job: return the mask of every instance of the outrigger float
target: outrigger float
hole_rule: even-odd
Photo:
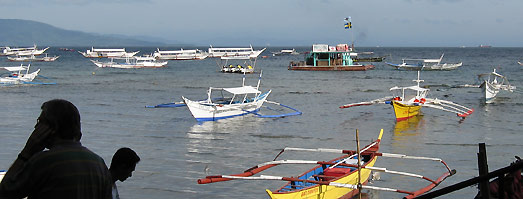
[[[429,191],[438,185],[448,177],[456,173],[456,170],[451,170],[447,164],[442,160],[437,158],[410,156],[400,154],[382,153],[378,152],[383,132],[382,128],[377,139],[360,150],[359,143],[358,132],[356,130],[357,150],[328,149],[322,148],[315,149],[295,148],[285,148],[271,161],[259,164],[239,174],[209,176],[198,180],[198,184],[205,184],[233,180],[273,180],[288,181],[285,185],[275,191],[265,190],[272,199],[294,199],[301,198],[305,199],[328,198],[350,198],[360,193],[362,189],[367,189],[396,192],[408,195],[404,198],[412,198]],[[427,160],[441,162],[444,166],[446,171],[438,178],[434,180],[419,174],[388,170],[387,168],[373,167],[377,160],[378,156],[394,158],[421,160]],[[365,185],[368,181],[371,175],[371,171],[388,173],[423,179],[428,181],[430,184],[416,191],[410,191]],[[328,153],[339,153],[344,155],[329,161],[303,160],[276,160],[285,151],[321,152]],[[270,168],[280,165],[298,165],[301,164],[318,165],[297,177],[288,177],[264,175],[254,176]]]
[[[194,118],[199,122],[212,121],[246,115],[247,114],[252,114],[262,118],[273,118],[284,117],[303,114],[298,110],[280,103],[266,100],[268,96],[271,92],[271,89],[263,94],[259,89],[262,75],[261,71],[258,82],[256,87],[245,85],[245,74],[244,72],[242,85],[241,87],[223,88],[209,87],[207,94],[208,95],[206,100],[194,101],[182,96],[182,102],[177,102],[161,104],[153,106],[146,106],[146,108],[162,108],[187,106]],[[295,112],[293,112],[274,115],[262,115],[258,113],[260,109],[265,102],[281,106],[291,110]],[[220,91],[221,97],[213,98],[213,91]],[[224,92],[231,94],[233,95],[229,97],[225,97]]]
[[[401,87],[396,86],[390,89],[390,91],[395,91],[400,93],[395,95],[364,102],[347,104],[339,107],[340,108],[348,108],[358,106],[380,104],[390,104],[393,106],[397,122],[398,121],[404,120],[420,114],[421,107],[428,107],[454,113],[458,116],[464,118],[468,116],[474,112],[474,109],[468,108],[450,101],[437,99],[427,98],[428,93],[430,89],[420,87],[420,82],[425,81],[420,79],[420,71],[418,71],[418,80],[412,80],[418,83],[415,86]]]

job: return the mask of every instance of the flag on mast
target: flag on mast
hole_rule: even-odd
[[[349,17],[344,19],[345,23],[345,29],[349,29],[352,28],[351,18],[349,15]]]

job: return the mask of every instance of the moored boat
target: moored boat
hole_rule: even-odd
[[[399,87],[397,86],[390,88],[390,91],[396,92],[394,96],[389,96],[365,102],[353,103],[340,106],[340,108],[347,108],[366,105],[383,104],[391,104],[393,107],[396,119],[398,121],[404,120],[419,115],[422,107],[428,107],[454,113],[458,116],[464,118],[472,114],[474,110],[447,100],[442,100],[435,98],[427,98],[430,89],[420,87],[420,82],[425,81],[420,79],[420,71],[418,71],[418,79],[413,81],[417,82],[417,85],[404,87]]]
[[[162,51],[159,49],[156,50],[153,55],[156,59],[171,60],[200,60],[204,59],[208,57],[208,53],[205,52],[198,49],[186,50],[182,49],[173,51]]]
[[[220,71],[226,73],[254,73],[257,59],[257,57],[249,56],[231,56],[227,57],[222,57],[220,58],[221,60],[218,64],[220,68]]]
[[[112,58],[121,57],[132,57],[136,55],[139,51],[133,52],[127,52],[126,53],[125,48],[115,49],[100,49],[92,47],[89,51],[89,49],[85,52],[77,51],[82,55],[87,58],[109,58],[114,57]]]
[[[231,47],[221,48],[216,48],[211,45],[209,49],[208,50],[208,56],[211,57],[218,57],[239,56],[244,56],[257,57],[267,48],[264,48],[260,50],[254,50],[252,46],[248,48]]]
[[[273,55],[274,56],[291,55],[297,55],[301,54],[295,51],[297,50],[293,49],[282,49],[281,51],[275,52],[271,52]]]
[[[271,90],[263,93],[259,90],[258,91],[261,79],[261,72],[260,74],[260,78],[256,87],[245,85],[245,79],[244,79],[241,87],[220,88],[210,87],[207,92],[207,99],[205,100],[196,101],[190,100],[183,96],[182,99],[185,105],[186,105],[193,116],[198,122],[212,121],[245,115],[250,113],[254,113],[258,111],[264,103],[271,92]],[[213,91],[215,92],[219,91],[221,93],[221,97],[213,98]],[[224,92],[229,94],[229,96],[224,96]]]
[[[485,103],[492,103],[500,91],[505,91],[512,92],[517,88],[514,86],[512,86],[506,77],[496,72],[495,68],[494,71],[490,73],[487,73],[478,75],[478,80],[483,83],[479,86],[482,90],[482,94],[484,97]]]
[[[443,53],[442,56],[438,59],[402,59],[402,63],[398,64],[390,63],[386,62],[387,65],[395,67],[396,69],[413,70],[453,70],[461,66],[462,66],[462,62],[456,63],[441,63],[444,55]]]
[[[383,133],[383,128],[377,139],[372,142],[368,145],[360,149],[359,144],[358,131],[356,135],[357,145],[357,150],[335,149],[317,148],[319,149],[294,148],[286,147],[272,161],[259,164],[241,173],[229,175],[213,175],[198,180],[198,184],[203,184],[234,180],[272,180],[287,181],[287,183],[280,188],[274,191],[266,190],[270,198],[275,199],[310,198],[350,198],[360,193],[362,189],[368,189],[394,192],[407,194],[406,198],[412,198],[429,191],[439,184],[448,177],[456,173],[456,170],[451,170],[443,160],[436,158],[411,156],[400,154],[382,153],[378,152],[380,147],[381,140]],[[398,171],[392,171],[385,168],[375,167],[378,156],[395,158],[436,161],[442,163],[446,170],[438,179],[434,180],[422,175]],[[371,175],[371,171],[375,171],[412,177],[420,178],[428,181],[430,184],[416,191],[408,191],[391,188],[378,187],[366,185]],[[343,154],[342,156],[328,161],[304,160],[277,160],[280,155],[288,151],[299,151],[311,153],[315,152],[324,153],[332,153]],[[289,177],[265,175],[254,176],[266,170],[281,165],[307,165],[307,164],[316,166],[296,177]]]
[[[347,44],[341,45],[336,46],[338,47],[330,47],[325,44],[314,44],[312,50],[305,57],[305,61],[291,61],[288,67],[288,70],[294,70],[317,71],[361,71],[373,69],[375,65],[364,65],[353,62],[352,56]]]
[[[28,84],[32,82],[38,75],[40,71],[40,69],[37,70],[33,72],[29,73],[30,65],[25,66],[21,64],[20,66],[10,67],[0,67],[0,69],[4,69],[10,72],[5,75],[0,76],[0,85],[9,85],[24,84]]]
[[[26,56],[8,57],[6,58],[10,61],[17,61],[22,62],[27,61],[44,62],[52,62],[58,59],[61,56],[54,56],[50,57],[46,55],[43,57],[38,57],[34,55]]]
[[[168,63],[168,61],[158,61],[153,57],[149,56],[145,56],[141,57],[133,56],[134,57],[116,58],[111,58],[110,61],[106,62],[102,62],[97,60],[91,60],[96,66],[100,67],[125,68],[123,69],[134,68],[156,68],[165,67]],[[122,59],[126,61],[124,62],[115,62],[114,59]]]

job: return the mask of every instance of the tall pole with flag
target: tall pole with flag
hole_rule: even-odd
[[[352,29],[352,25],[351,18],[349,15],[349,17],[344,19],[345,23],[344,27],[346,28],[344,29]],[[353,51],[354,49],[354,44],[353,35],[353,31],[349,31],[351,32],[351,47]]]

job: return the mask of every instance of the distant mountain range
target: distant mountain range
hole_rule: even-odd
[[[31,46],[35,44],[39,46],[95,46],[99,47],[110,46],[158,46],[177,45],[179,44],[168,42],[162,42],[159,38],[142,37],[143,39],[131,36],[115,35],[106,35],[61,29],[48,24],[29,20],[11,19],[0,19],[0,46]]]

